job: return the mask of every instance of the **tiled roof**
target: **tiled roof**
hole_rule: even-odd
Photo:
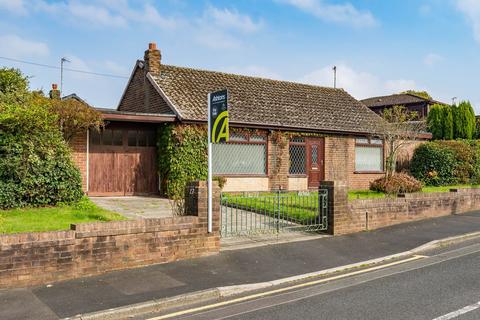
[[[393,94],[393,95],[374,97],[362,100],[361,101],[368,107],[388,106],[401,105],[406,105],[416,103],[427,102],[431,104],[435,103],[435,101],[427,99],[411,94]]]
[[[231,123],[239,123],[260,125],[268,127],[286,127],[290,128],[355,133],[371,133],[376,122],[381,121],[380,117],[366,107],[343,90],[283,81],[186,68],[162,65],[160,75],[151,75],[154,80],[174,107],[182,120],[207,121],[207,93],[227,88],[229,93],[229,114]]]

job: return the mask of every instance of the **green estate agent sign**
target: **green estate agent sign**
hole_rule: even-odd
[[[209,118],[210,116],[210,121],[211,143],[221,143],[228,142],[229,136],[229,127],[228,120],[229,122],[228,111],[228,93],[227,89],[211,93],[210,92],[209,99],[210,111]]]

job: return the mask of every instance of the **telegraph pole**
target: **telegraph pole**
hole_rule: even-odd
[[[336,79],[337,67],[335,66],[333,67],[334,77],[334,88],[336,88]]]
[[[62,57],[61,60],[61,73],[60,90],[60,98],[62,97],[63,91],[63,70],[64,66],[63,68],[65,62],[70,62],[69,60],[64,57]]]

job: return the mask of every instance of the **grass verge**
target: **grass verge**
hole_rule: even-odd
[[[79,223],[105,221],[123,220],[127,219],[116,213],[98,207],[85,196],[78,203],[70,205],[60,205],[53,207],[31,208],[26,208],[6,210],[0,210],[0,233],[40,232],[47,231],[66,230],[70,229],[70,224]]]

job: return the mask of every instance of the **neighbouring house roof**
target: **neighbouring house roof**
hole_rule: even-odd
[[[373,133],[375,125],[381,118],[342,89],[337,89],[304,84],[231,74],[180,67],[162,65],[160,75],[147,74],[151,81],[157,85],[157,90],[173,109],[181,121],[207,121],[207,93],[227,88],[229,95],[229,114],[231,123],[237,124],[253,125],[274,128],[290,128],[331,132],[358,133]]]
[[[76,100],[88,106],[90,106],[90,104],[89,104],[84,100],[77,95],[78,94],[73,93],[66,96],[64,96],[60,99],[65,100],[73,99]]]
[[[368,108],[375,107],[400,105],[418,104],[419,103],[426,102],[429,104],[437,104],[435,103],[444,104],[434,100],[428,99],[412,94],[394,94],[390,95],[368,98],[360,101],[365,104]]]

